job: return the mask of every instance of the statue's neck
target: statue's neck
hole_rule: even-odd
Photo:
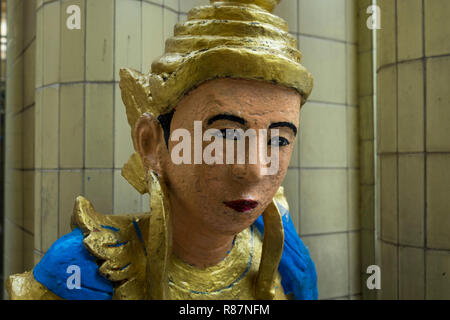
[[[231,249],[233,245],[234,235],[225,235],[219,234],[208,228],[208,226],[204,226],[201,222],[194,219],[194,215],[189,214],[184,208],[171,201],[171,211],[173,230],[173,238],[172,253],[176,255],[180,260],[184,262],[199,268],[203,268],[213,266],[223,260]]]

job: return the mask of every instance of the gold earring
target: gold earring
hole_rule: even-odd
[[[168,194],[166,185],[161,180],[154,171],[147,172],[147,180],[148,192],[150,196],[150,215],[147,258],[147,286],[148,284],[147,297],[148,300],[170,300],[170,294],[168,284],[168,263],[171,255],[172,247],[172,227]]]
[[[282,218],[274,199],[272,201],[263,213],[264,231],[262,252],[260,265],[256,279],[255,290],[256,299],[261,300],[273,300],[275,295],[275,287],[274,285],[278,267],[282,255],[284,243],[284,230],[282,222]]]

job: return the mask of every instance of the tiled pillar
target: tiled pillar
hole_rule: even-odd
[[[450,12],[450,2],[446,0],[378,0],[382,15],[382,29],[378,32],[377,45],[378,54],[377,77],[378,81],[377,102],[377,146],[380,223],[379,238],[381,253],[382,286],[380,294],[381,299],[450,299],[450,198],[447,193],[450,188],[450,92],[447,87],[450,81],[450,27],[448,16]]]
[[[366,273],[368,267],[376,264],[375,231],[375,165],[374,148],[375,144],[374,119],[374,62],[375,48],[373,44],[373,33],[375,32],[367,27],[367,22],[371,15],[366,11],[372,4],[374,0],[358,0],[358,95],[360,111],[359,116],[359,133],[360,177],[359,181],[360,185],[360,208],[361,230],[361,245],[360,249],[361,259],[361,287],[363,299],[376,299],[376,290],[369,290],[366,285],[367,280],[370,274]]]
[[[7,85],[5,127],[5,154],[4,211],[5,215],[4,224],[5,235],[4,244],[4,275],[23,271],[24,267],[33,267],[33,213],[30,206],[30,199],[28,195],[32,186],[32,176],[33,138],[33,120],[35,112],[34,87],[34,60],[36,44],[35,35],[35,16],[34,12],[36,3],[32,0],[8,0],[7,4],[8,36],[7,59],[7,72],[6,79]]]

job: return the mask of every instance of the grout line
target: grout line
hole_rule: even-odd
[[[13,63],[11,64],[16,64],[18,60],[24,56],[26,52],[36,39],[36,35],[35,34],[28,44],[25,45],[22,49],[17,55],[16,57],[13,57]],[[4,36],[1,37],[4,38]]]
[[[164,5],[164,4],[162,5],[158,3],[154,2],[150,0],[134,0],[137,1],[142,1],[152,5],[167,9],[172,11],[178,13],[176,10]],[[48,1],[43,3],[38,7],[35,10],[36,12],[40,10],[44,7],[60,0],[48,0]],[[115,0],[114,1],[115,3]]]
[[[58,153],[58,157],[57,164],[58,162],[57,179],[57,211],[56,213],[57,217],[56,221],[57,225],[56,227],[57,233],[57,238],[61,237],[60,236],[60,213],[61,205],[60,201],[61,197],[61,171],[59,170],[61,166],[61,113],[62,108],[61,103],[61,97],[62,89],[60,85],[58,88],[58,123],[57,127],[58,139],[58,143],[57,147]],[[63,57],[62,56],[62,48],[61,43],[62,45],[63,31],[62,33],[63,25],[63,21],[62,17],[64,5],[62,1],[60,1],[60,12],[61,16],[59,21],[60,25],[59,26],[60,30],[59,49],[59,81],[60,83],[62,78],[61,73],[61,69]],[[86,11],[86,5],[85,8]]]
[[[426,247],[413,245],[401,243],[397,243],[387,240],[380,238],[378,238],[376,239],[384,243],[388,244],[392,246],[404,248],[421,249],[422,249],[426,252],[430,251],[450,253],[450,248],[440,248]]]
[[[21,208],[22,216],[22,227],[18,227],[23,231],[22,236],[22,253],[21,251],[22,259],[22,266],[24,269],[25,265],[25,236],[24,234],[26,229],[25,228],[25,211],[23,202],[24,200],[24,184],[25,180],[24,178],[25,174],[21,174],[22,185],[21,188],[21,198],[22,204]],[[21,159],[22,163],[22,169],[24,166],[24,153],[23,155],[24,148],[23,150],[25,135],[22,129],[21,136],[21,151],[22,155]],[[23,129],[24,118],[25,117],[21,117],[20,122],[21,122],[21,126]],[[22,73],[22,83],[24,80],[24,73]]]
[[[44,26],[45,16],[45,10],[42,10],[40,27],[41,31],[40,34],[42,37],[41,39],[37,38],[37,41],[40,41],[41,53],[41,62],[40,60],[41,68],[41,76],[40,83],[44,85],[44,51],[45,53],[44,44],[45,30]],[[39,149],[40,158],[39,165],[42,169],[43,155],[43,151],[42,153],[43,145],[43,136],[42,132],[43,128],[43,120],[44,102],[45,92],[44,89],[40,95],[39,127],[40,133],[40,151]],[[40,187],[39,198],[39,247],[42,251],[43,245],[43,231],[42,202],[42,193],[43,183],[42,185],[43,176],[41,173],[39,176],[39,183]],[[35,96],[36,98],[37,88],[35,88]]]
[[[398,152],[398,154],[402,155],[445,155],[450,155],[450,151],[446,152],[447,151],[406,151],[404,152]],[[392,156],[397,154],[396,152],[381,152],[377,154],[381,156]]]
[[[424,300],[428,299],[427,298],[427,260],[426,249],[428,245],[427,232],[427,212],[428,214],[427,205],[428,207],[427,198],[428,191],[427,186],[427,168],[428,166],[427,161],[428,157],[427,146],[427,96],[428,92],[427,83],[427,69],[426,48],[425,41],[426,43],[425,26],[425,0],[422,0],[422,39],[423,71],[423,98],[424,108],[423,112],[424,130],[424,196],[424,218],[423,216],[424,224],[424,269]]]
[[[360,293],[345,295],[346,296],[333,297],[322,299],[320,300],[334,300],[348,298],[350,300],[352,299],[350,298],[358,297],[362,297],[362,293],[360,291]]]
[[[291,34],[305,37],[312,38],[319,40],[323,40],[341,43],[344,44],[352,45],[356,45],[359,43],[339,39],[316,35],[309,34],[298,32],[288,32],[291,33]]]
[[[47,88],[64,86],[71,85],[77,85],[86,83],[89,84],[115,84],[119,83],[119,81],[111,80],[113,81],[104,80],[106,81],[98,80],[99,81],[93,80],[87,80],[85,81],[81,81],[63,82],[59,82],[47,84],[37,88],[34,89],[38,90],[42,90]]]
[[[36,8],[36,12],[42,8],[44,8],[46,6],[59,1],[60,0],[49,0],[45,2],[44,2],[38,7]]]
[[[61,175],[60,177],[61,157],[61,119],[61,88],[58,88],[58,119],[57,130],[58,134],[57,141],[57,145],[56,147],[58,151],[57,154],[58,158],[57,162],[58,166],[57,173],[58,188],[57,195],[57,204],[58,202],[57,209],[57,224],[56,228],[57,232],[57,238],[59,238],[60,234],[60,197],[61,199],[60,183]]]
[[[346,227],[348,231],[350,228],[350,198],[350,187],[349,189],[350,181],[350,171],[347,166],[346,171],[346,216],[347,220]],[[349,295],[351,292],[351,282],[352,277],[351,272],[350,242],[350,236],[348,232],[346,237],[347,247],[347,271],[348,275],[347,280],[347,289]],[[348,103],[348,92],[349,88],[348,59],[348,47],[346,43],[345,48],[345,63],[344,61],[345,69],[345,100],[346,106]],[[345,145],[346,151],[346,163],[349,167],[349,133],[348,126],[349,128],[348,117],[348,108],[345,108],[345,133],[346,141]],[[345,17],[345,33],[347,38],[348,30],[348,15],[347,17],[348,9],[348,3],[346,0],[344,3]]]
[[[399,106],[399,79],[398,56],[398,2],[399,1],[395,0],[395,40],[395,58],[396,86],[395,90],[396,90],[396,130],[396,187],[396,217],[397,227],[396,225],[397,233],[397,243],[400,243],[400,194],[399,157],[399,118],[398,114]],[[397,271],[397,277],[396,281],[397,289],[397,300],[400,300],[400,254],[399,247],[397,247]]]
[[[84,43],[84,74],[82,86],[83,86],[83,104],[82,117],[83,121],[82,142],[83,147],[82,152],[82,160],[81,179],[82,179],[81,183],[81,187],[82,195],[86,196],[85,176],[85,172],[84,168],[86,167],[86,129],[87,131],[86,124],[86,109],[87,77],[87,41],[88,31],[87,26],[88,16],[87,12],[88,2],[92,0],[86,0],[85,5],[85,17],[84,26],[85,30]]]
[[[114,197],[115,178],[114,171],[115,166],[116,140],[117,139],[116,132],[115,124],[116,120],[116,85],[117,81],[114,81],[114,84],[112,86],[112,135],[112,176],[111,185],[112,191],[111,204],[112,214],[115,214]],[[117,12],[116,1],[114,1],[114,13],[113,32],[114,36],[113,53],[113,79],[116,80],[116,36],[117,38],[116,20]],[[140,51],[141,61],[140,72],[142,69],[142,50],[143,52],[142,43],[142,32],[143,34],[142,26],[143,4],[142,0],[140,2],[140,17],[141,21],[140,26]],[[120,77],[120,71],[119,73],[119,79]]]
[[[38,249],[34,248],[33,253],[43,256],[45,253],[42,251]]]
[[[360,169],[357,167],[345,167],[347,166],[339,167],[305,167],[299,166],[301,167],[293,166],[289,166],[288,169],[299,170],[354,170],[356,171]]]
[[[309,99],[308,98],[307,103],[325,104],[333,106],[351,107],[352,107],[356,108],[360,106],[357,104],[349,104],[346,102],[340,102],[324,101]]]
[[[298,201],[297,223],[297,233],[300,236],[302,229],[301,219],[302,215],[302,208],[301,204],[302,200],[301,193],[302,195],[302,190],[300,176],[300,172],[298,175],[298,196],[299,194]],[[300,138],[300,136],[298,136],[298,144],[297,156],[299,168],[301,168],[301,162],[302,164],[301,157],[301,146],[302,142]],[[296,31],[300,32],[300,24],[299,5],[299,1],[297,1],[296,21],[297,25]],[[299,50],[300,48],[300,37],[297,33],[297,46]],[[303,59],[303,54],[302,56],[302,61]]]
[[[34,237],[34,233],[31,231],[25,228],[25,227],[18,224],[9,218],[5,215],[4,219],[6,220],[13,225],[18,228],[23,232]],[[24,253],[24,252],[25,251],[21,252]]]
[[[361,183],[360,186],[363,187],[374,187],[377,185],[374,183]],[[374,230],[372,229],[371,229],[372,231]]]
[[[338,235],[343,234],[358,233],[362,231],[362,229],[356,229],[354,230],[337,231],[333,232],[313,233],[301,233],[300,236],[303,240],[303,238],[312,237],[323,236]]]
[[[107,171],[112,169],[111,167],[107,168],[102,168],[90,167],[88,168],[82,167],[78,168],[23,168],[25,169],[19,168],[10,168],[17,171],[26,172],[47,172],[45,173],[52,172],[57,172],[58,170],[62,171],[71,172],[79,172],[87,170]],[[120,171],[122,169],[120,168],[112,168],[116,171]]]
[[[425,52],[424,52],[422,57],[411,59],[404,60],[398,61],[394,63],[389,63],[381,66],[377,69],[377,73],[378,73],[384,69],[400,64],[404,64],[416,62],[433,59],[443,58],[450,57],[450,54],[443,54],[437,55],[425,56]]]

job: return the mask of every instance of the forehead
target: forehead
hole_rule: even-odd
[[[260,81],[240,79],[230,79],[218,79],[207,82],[192,91],[182,99],[175,109],[174,122],[180,123],[181,122],[198,120],[202,121],[217,114],[231,114],[239,116],[252,123],[264,125],[266,123],[284,121],[291,122],[297,125],[300,107],[301,97],[295,90],[272,84]]]

